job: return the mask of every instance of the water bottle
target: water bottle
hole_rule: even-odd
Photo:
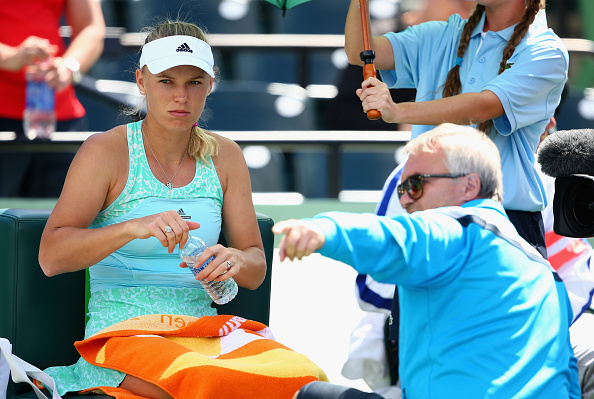
[[[224,281],[207,281],[199,280],[199,282],[215,303],[221,305],[228,303],[235,297],[238,291],[238,285],[232,277]],[[204,241],[199,237],[190,235],[185,245],[180,251],[180,257],[189,267],[192,272],[196,275],[206,267],[216,256],[212,256],[200,266],[194,266],[195,262],[207,247]]]
[[[55,93],[53,88],[48,85],[43,76],[43,74],[27,71],[25,75],[26,77],[26,100],[25,109],[23,117],[24,133],[31,139],[37,138],[46,139],[56,130],[55,105]]]

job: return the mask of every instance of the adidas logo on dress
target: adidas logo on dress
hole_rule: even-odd
[[[193,50],[186,44],[188,43],[183,43],[183,44],[179,46],[176,50],[176,52],[186,52],[193,53]]]
[[[181,218],[185,220],[186,219],[191,219],[191,216],[186,215],[186,214],[183,209],[184,208],[179,208],[181,209],[176,212],[181,216]]]

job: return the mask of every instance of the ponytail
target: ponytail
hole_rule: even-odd
[[[210,135],[204,130],[198,126],[194,126],[191,131],[189,149],[189,155],[198,161],[198,159],[207,165],[207,158],[218,154],[218,150],[219,148],[218,143],[214,137]]]

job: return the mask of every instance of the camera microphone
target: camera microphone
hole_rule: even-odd
[[[538,151],[538,160],[542,167],[543,173],[552,177],[557,177],[571,175],[582,174],[594,176],[594,129],[578,129],[574,130],[559,131],[547,137],[541,144]]]
[[[569,237],[594,237],[594,129],[577,129],[568,131],[560,131],[548,137],[542,142],[538,152],[538,159],[544,173],[555,178],[555,194],[553,202],[554,223],[553,228],[557,234]]]

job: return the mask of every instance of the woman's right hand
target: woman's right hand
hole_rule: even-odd
[[[366,112],[376,109],[380,112],[383,120],[389,123],[399,123],[398,105],[394,102],[389,89],[385,83],[374,77],[369,77],[362,82],[362,88],[357,90],[356,92],[362,103],[363,111]]]
[[[143,239],[154,237],[160,241],[163,247],[167,247],[169,253],[173,253],[175,246],[179,244],[181,249],[186,244],[189,235],[189,231],[200,228],[200,223],[182,219],[180,215],[174,210],[164,212],[136,219],[130,221],[135,227],[135,234],[138,238]]]
[[[58,50],[58,46],[50,44],[49,40],[34,36],[30,36],[17,46],[13,48],[12,55],[6,58],[5,61],[2,65],[2,69],[14,71],[19,71],[24,67],[31,66],[54,55]]]

